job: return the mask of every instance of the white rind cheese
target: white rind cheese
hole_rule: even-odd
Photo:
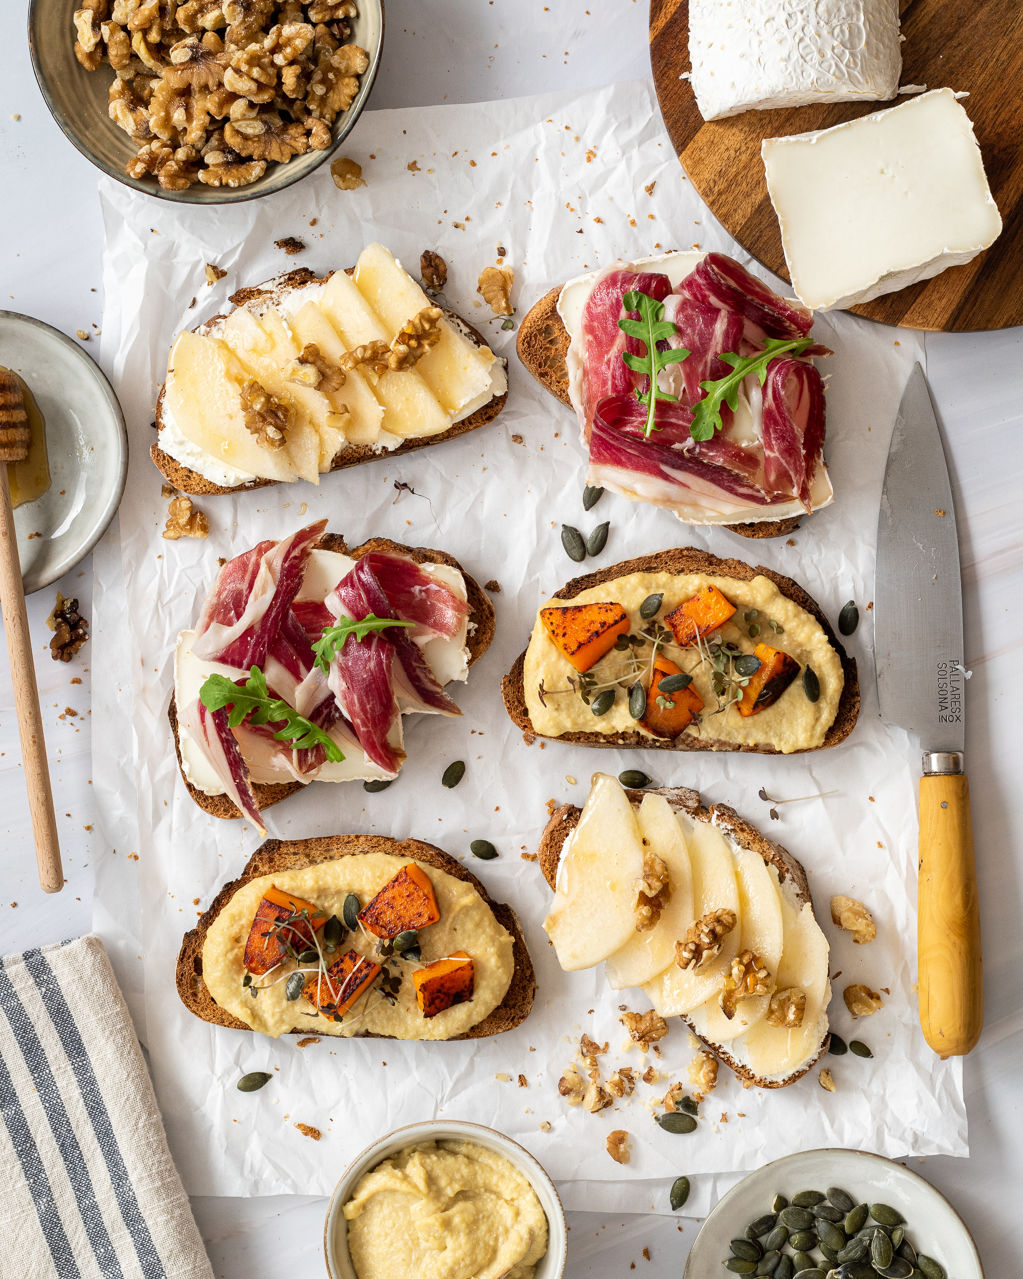
[[[898,0],[689,0],[690,80],[704,120],[721,119],[750,109],[788,108],[807,104],[890,99],[897,93],[901,68]]]
[[[822,131],[765,140],[762,145],[768,187],[780,224],[784,250],[794,290],[806,306],[819,310],[842,308],[865,302],[935,276],[947,268],[968,262],[998,238],[1003,222],[990,191],[972,124],[952,90],[946,88],[926,93],[899,105]]]

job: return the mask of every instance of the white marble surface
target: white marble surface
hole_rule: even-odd
[[[1020,515],[1023,329],[992,334],[935,336],[927,340],[929,373],[947,430],[959,518],[967,617],[967,661],[971,669],[968,743],[985,944],[987,1016],[984,1037],[965,1065],[972,1154],[969,1160],[913,1160],[912,1164],[953,1199],[975,1234],[989,1276],[1016,1274],[1014,1187],[1023,1186],[1023,1004],[1020,975],[1023,970],[1023,827],[1014,808],[1014,777],[1023,746],[1015,683],[1023,570],[1023,519]],[[646,12],[641,0],[490,0],[390,0],[384,62],[373,100],[377,107],[480,100],[647,75]],[[4,306],[38,316],[70,334],[99,322],[101,237],[94,173],[53,125],[33,82],[20,17],[0,51],[0,163],[5,185],[0,210]],[[68,667],[49,661],[44,620],[54,599],[50,590],[29,601],[68,883],[59,897],[47,898],[37,889],[5,651],[0,657],[0,863],[3,873],[0,944],[6,953],[88,930],[93,868],[101,820],[91,783],[91,750],[128,751],[127,743],[91,743],[89,720],[90,649]],[[195,1207],[219,1279],[267,1279],[287,1268],[318,1274],[323,1200],[287,1199],[197,1200]],[[591,1214],[572,1214],[568,1274],[610,1279],[634,1267],[654,1279],[677,1275],[695,1229],[693,1221],[635,1217],[609,1221]],[[88,560],[59,584],[65,594],[77,594],[89,615],[92,577]]]

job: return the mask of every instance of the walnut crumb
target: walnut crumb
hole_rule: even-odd
[[[227,275],[227,271],[214,264],[205,263],[205,277],[208,286],[212,286]]]
[[[209,534],[209,522],[205,513],[194,507],[190,498],[182,495],[171,499],[165,528],[162,535],[165,540],[177,540],[183,537],[206,539]]]
[[[54,633],[50,643],[51,658],[58,661],[69,662],[88,640],[88,623],[80,613],[77,598],[66,598],[58,590],[55,605],[47,620],[47,625]]]
[[[528,1087],[528,1080],[524,1074],[520,1073],[517,1077],[518,1086],[521,1088],[525,1088]]]
[[[651,196],[657,184],[655,180],[650,183],[645,185],[644,188],[645,193],[649,196]]]
[[[654,1009],[643,1013],[627,1011],[621,1016],[620,1021],[629,1034],[631,1039],[638,1044],[645,1053],[651,1044],[660,1041],[668,1032],[667,1022]]]
[[[293,237],[285,237],[274,241],[275,247],[283,251],[290,256],[296,255],[305,251],[307,246],[300,238]]]
[[[715,1089],[718,1079],[718,1060],[714,1055],[705,1050],[701,1050],[690,1062],[688,1072],[690,1082],[697,1094],[698,1101]]]
[[[339,157],[331,162],[330,170],[335,186],[340,190],[351,191],[368,184],[362,177],[362,167],[357,162],[346,157]]]
[[[80,328],[76,328],[76,337],[80,340],[84,341],[89,340],[90,334],[87,330]]]
[[[876,938],[876,926],[868,909],[858,900],[845,895],[836,895],[831,898],[830,906],[833,923],[851,934],[854,944],[861,945],[868,944]]]
[[[166,499],[176,496],[177,490],[174,486],[168,483],[163,483],[161,486],[161,497]]]
[[[316,1141],[320,1141],[322,1136],[321,1131],[316,1127],[302,1123],[297,1123],[293,1126],[304,1136]]]
[[[883,1007],[883,1001],[881,995],[866,985],[857,983],[846,987],[843,993],[843,997],[848,1010],[854,1018],[859,1018],[872,1015]]]
[[[552,1125],[549,1121],[545,1120],[540,1123],[539,1127],[541,1131],[546,1132],[550,1132],[552,1129]]]
[[[628,1164],[631,1158],[630,1135],[626,1130],[616,1129],[609,1133],[606,1142],[606,1148],[611,1157],[619,1164]]]

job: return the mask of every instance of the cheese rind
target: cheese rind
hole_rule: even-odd
[[[951,89],[939,89],[885,110],[822,131],[765,140],[762,146],[768,188],[780,224],[784,251],[794,290],[804,304],[818,311],[853,306],[932,277],[949,267],[968,262],[995,241],[1003,224],[988,184],[971,120]]]
[[[898,0],[689,0],[690,80],[704,120],[720,119],[751,109],[794,107],[807,104],[890,99],[897,93],[901,68]]]

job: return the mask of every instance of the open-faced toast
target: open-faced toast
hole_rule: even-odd
[[[644,805],[665,802],[684,833],[679,844],[683,865],[689,857],[689,883],[675,882],[675,861],[657,841],[658,821],[642,823],[644,876],[639,892],[655,895],[638,898],[636,883],[622,887],[638,901],[656,903],[659,923],[681,925],[668,939],[672,961],[665,972],[641,983],[643,991],[663,1016],[680,1015],[711,1052],[742,1078],[760,1087],[778,1088],[796,1081],[828,1050],[827,1004],[830,998],[827,943],[815,920],[805,872],[793,856],[726,805],[705,806],[699,793],[686,787],[623,791],[613,779],[598,775],[586,810],[592,825],[583,839],[592,846],[595,795],[601,785],[611,813],[626,800],[640,820]],[[757,923],[749,924],[737,902],[746,901],[752,883],[779,897],[784,946],[769,957],[768,992],[748,1001],[758,1017],[732,1005],[731,1020],[719,1008],[723,980],[748,944],[772,948],[765,901],[757,903]],[[678,952],[686,940],[685,919],[711,908],[731,905],[741,917],[731,933],[717,940],[721,954],[711,951],[712,963],[705,977],[699,965],[685,973],[678,970]],[[585,810],[564,804],[553,812],[540,838],[537,862],[550,888],[563,899],[574,891],[558,874]],[[707,885],[717,877],[708,872],[708,850],[693,833],[699,827],[714,827],[737,858],[747,859],[738,877],[743,886],[717,897]],[[628,945],[607,957],[607,977],[615,992],[635,983],[637,949],[651,933],[632,932]],[[795,1028],[770,1023],[793,995],[804,1000],[799,1014],[807,1019]],[[621,855],[620,830],[607,831],[614,844],[595,862],[603,879],[597,890],[604,892],[611,872],[607,857]],[[553,912],[545,925],[561,958],[573,948],[558,933]],[[593,967],[599,950],[568,957],[567,967]],[[680,915],[669,922],[667,911],[686,892],[690,893]],[[668,859],[659,863],[660,881],[645,858],[656,850]],[[600,903],[586,913],[592,931],[598,918]],[[633,918],[629,914],[621,921],[628,936]],[[576,894],[581,891],[580,869],[576,867]],[[716,1042],[712,1029],[718,1028],[725,1042]]]
[[[581,596],[605,595],[610,601],[622,596],[621,579],[648,580],[653,574],[661,583],[648,589],[664,591],[663,574],[671,578],[698,575],[697,580],[718,579],[727,593],[729,581],[746,584],[762,578],[812,622],[819,644],[834,653],[836,672],[835,685],[841,683],[841,692],[834,700],[834,715],[818,743],[812,746],[786,745],[783,751],[766,741],[722,739],[720,724],[726,723],[707,713],[700,724],[673,737],[657,736],[643,730],[622,714],[622,726],[609,732],[610,715],[594,716],[579,711],[574,695],[569,695],[576,721],[593,723],[555,733],[542,731],[531,716],[529,704],[538,691],[525,685],[528,649],[519,655],[502,684],[505,705],[511,719],[528,737],[543,736],[586,746],[694,751],[733,750],[772,754],[835,746],[846,738],[856,723],[860,700],[855,660],[848,656],[821,608],[796,582],[761,566],[754,567],[740,560],[719,558],[701,550],[683,547],[664,550],[604,568],[570,581],[557,592],[557,601],[567,603]],[[760,616],[759,623],[749,622],[745,629],[761,626],[760,636],[783,648],[790,645],[783,630],[776,639],[768,617]],[[635,607],[629,620],[634,633],[650,629]],[[580,679],[565,662],[558,681]],[[552,705],[550,686],[540,700]],[[620,707],[627,701],[624,687],[617,699]],[[739,619],[754,611],[749,608],[736,614]],[[529,644],[538,642],[539,624]],[[666,595],[663,612],[670,607]],[[614,582],[605,592],[599,588]],[[792,694],[801,686],[797,680]],[[609,660],[616,659],[612,648]]]
[[[453,1038],[468,1039],[482,1038],[515,1028],[528,1016],[536,990],[533,967],[517,917],[507,905],[492,901],[484,885],[458,862],[433,845],[414,839],[401,841],[381,836],[351,834],[294,841],[267,840],[255,853],[239,878],[227,884],[184,938],[177,961],[176,986],[183,1004],[196,1016],[212,1024],[247,1031],[252,1027],[216,1003],[204,978],[203,954],[209,930],[242,888],[264,876],[279,876],[304,868],[337,864],[343,882],[343,860],[363,854],[383,855],[394,860],[394,871],[411,862],[431,867],[471,887],[510,939],[513,968],[509,984],[499,1003],[484,1018]],[[288,1033],[328,1033],[311,1018],[309,1030],[296,1029]],[[353,1033],[359,1037],[382,1037],[358,1028]]]

